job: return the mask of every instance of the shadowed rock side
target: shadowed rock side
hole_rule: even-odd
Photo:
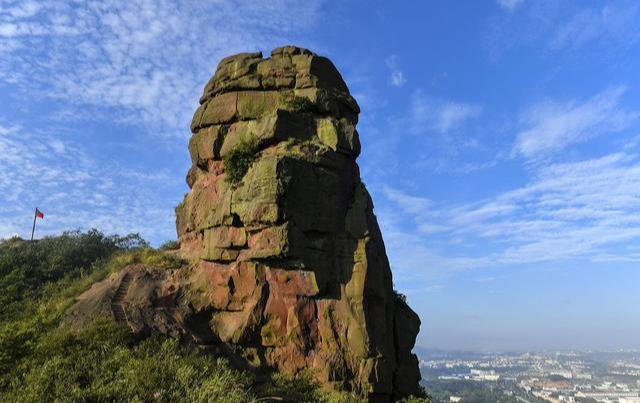
[[[172,271],[134,266],[115,274],[82,295],[67,317],[72,323],[97,314],[111,315],[137,332],[153,330],[179,336],[210,351],[237,351],[250,366],[269,367],[293,374],[312,372],[321,383],[345,390],[354,390],[373,401],[385,402],[418,393],[420,375],[416,356],[411,353],[420,325],[419,317],[393,292],[392,275],[370,197],[360,177],[356,160],[361,148],[355,127],[360,109],[331,61],[299,47],[277,48],[264,60],[261,53],[241,54],[222,59],[213,78],[207,84],[193,119],[189,149],[193,164],[186,178],[191,190],[176,209],[177,227],[182,255],[190,261],[190,266]],[[247,169],[230,175],[230,158],[238,149],[249,150]]]
[[[194,310],[207,316],[210,331],[219,341],[239,344],[257,352],[265,364],[293,373],[312,368],[321,381],[385,400],[418,392],[419,370],[416,356],[411,353],[420,324],[418,316],[394,295],[390,268],[370,197],[360,178],[356,159],[361,150],[356,126],[359,108],[332,62],[307,50],[291,46],[276,49],[264,60],[261,53],[245,53],[223,59],[206,87],[191,126],[193,133],[189,146],[193,165],[186,178],[191,190],[176,210],[178,235],[183,252],[198,263],[191,284]],[[228,183],[223,161],[239,144],[255,144],[255,158],[240,183]]]

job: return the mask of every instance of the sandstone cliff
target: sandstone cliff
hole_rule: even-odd
[[[392,275],[370,196],[361,180],[356,160],[361,148],[356,128],[359,108],[332,62],[305,49],[289,46],[275,49],[267,59],[260,53],[245,53],[223,59],[205,89],[192,123],[189,150],[193,164],[186,177],[190,190],[176,210],[180,252],[191,264],[173,272],[133,266],[91,289],[71,311],[70,316],[78,318],[90,311],[110,312],[137,332],[150,329],[182,336],[209,349],[232,348],[249,363],[295,374],[310,372],[320,381],[339,389],[353,390],[373,401],[387,401],[418,393],[419,370],[416,356],[411,353],[420,324],[418,316],[393,292]]]

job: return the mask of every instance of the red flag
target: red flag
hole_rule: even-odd
[[[44,214],[38,209],[36,207],[36,217],[39,218],[44,218]]]

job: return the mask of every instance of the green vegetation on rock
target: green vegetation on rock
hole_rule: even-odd
[[[306,97],[297,96],[293,96],[288,102],[288,106],[291,112],[307,112],[313,109],[314,105],[310,99]]]
[[[237,184],[241,182],[256,157],[258,146],[254,138],[249,140],[243,140],[238,143],[235,148],[230,151],[224,158],[224,167],[227,182],[233,184]]]

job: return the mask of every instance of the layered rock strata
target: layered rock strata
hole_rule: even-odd
[[[176,210],[180,249],[197,264],[191,285],[194,311],[207,314],[209,329],[219,342],[241,345],[264,364],[295,374],[310,369],[322,382],[384,400],[417,393],[420,376],[416,356],[411,353],[420,324],[418,316],[393,292],[392,275],[370,196],[361,180],[356,160],[361,150],[357,127],[359,108],[332,62],[305,49],[287,46],[273,50],[266,60],[261,53],[245,53],[224,58],[206,86],[191,125],[193,135],[188,146],[193,164],[186,178],[191,190]],[[240,172],[241,180],[235,183],[229,180],[233,152],[241,147],[253,153],[247,172]]]

